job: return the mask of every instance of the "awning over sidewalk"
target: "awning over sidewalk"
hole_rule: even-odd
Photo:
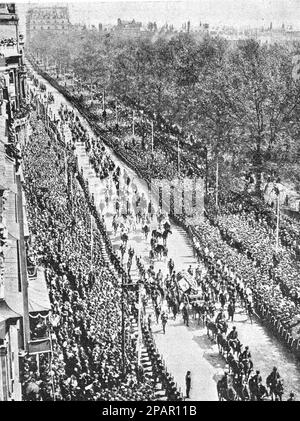
[[[35,276],[29,276],[28,279],[29,286],[28,287],[29,312],[29,313],[49,311],[51,310],[51,306],[48,293],[45,276],[44,270],[42,268],[38,268]]]
[[[9,319],[13,319],[21,317],[21,315],[17,313],[10,308],[6,302],[6,301],[1,299],[0,302],[0,322],[5,321]]]
[[[13,311],[8,305],[5,300],[1,299],[0,302],[0,339],[4,339],[5,338],[6,328],[6,321],[10,319],[16,319],[21,317],[21,315]]]

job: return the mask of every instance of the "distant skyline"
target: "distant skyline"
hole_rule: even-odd
[[[296,29],[300,29],[300,0],[171,0],[140,0],[136,1],[128,0],[87,1],[77,0],[60,2],[53,0],[42,2],[19,0],[16,5],[25,3],[30,6],[54,5],[69,5],[71,23],[84,23],[88,25],[97,25],[101,22],[106,25],[115,24],[118,18],[127,20],[132,19],[146,23],[150,21],[156,21],[159,26],[167,23],[179,27],[185,22],[190,20],[192,26],[198,26],[200,21],[214,26],[229,25],[237,27],[246,26],[254,27],[267,26],[272,22],[274,28],[283,25],[292,25]]]

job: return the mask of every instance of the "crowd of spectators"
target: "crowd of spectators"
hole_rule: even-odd
[[[69,176],[75,167],[72,148],[64,148],[60,142],[51,142],[42,123],[33,116],[31,123],[33,130],[31,137],[24,150],[24,164],[26,199],[28,206],[28,218],[31,235],[29,247],[31,260],[43,265],[46,269],[46,276],[52,308],[50,326],[53,354],[51,361],[41,362],[37,371],[35,358],[28,357],[24,366],[23,383],[24,399],[86,400],[154,400],[154,386],[151,380],[140,382],[137,377],[135,344],[125,339],[125,361],[122,365],[122,333],[121,329],[122,305],[121,283],[115,271],[105,264],[101,247],[101,234],[94,226],[93,230],[94,242],[91,250],[91,228],[89,208],[75,175]],[[130,310],[130,300],[125,301],[125,338],[130,337],[131,323],[129,318]],[[65,162],[68,170],[68,186],[65,179]]]
[[[1,48],[2,47],[12,47],[17,45],[17,40],[13,38],[2,38],[0,41],[0,50]]]
[[[250,287],[253,292],[254,296],[262,300],[276,318],[282,321],[286,327],[290,329],[295,338],[300,338],[299,326],[298,323],[299,307],[289,297],[284,295],[281,290],[279,285],[275,282],[274,277],[270,276],[269,268],[262,263],[258,265],[256,259],[251,259],[245,254],[241,252],[231,244],[225,241],[218,227],[212,225],[206,220],[201,223],[196,227],[191,228],[192,233],[198,241],[203,251],[206,247],[215,261],[219,261],[224,265],[226,264],[234,273],[234,275],[244,283],[245,287]]]

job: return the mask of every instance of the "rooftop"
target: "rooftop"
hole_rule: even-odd
[[[0,3],[0,22],[7,21],[18,21],[18,17],[16,13],[15,4],[13,3]]]

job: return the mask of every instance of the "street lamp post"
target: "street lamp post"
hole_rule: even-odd
[[[103,94],[102,98],[103,102],[102,100],[103,104],[102,103],[103,106],[103,113],[105,110],[105,88],[103,88]]]
[[[122,338],[121,342],[122,354],[122,370],[123,376],[125,373],[125,302],[124,291],[126,287],[131,287],[134,285],[129,283],[125,283],[124,275],[122,275],[121,280],[121,322]]]
[[[205,158],[205,194],[207,198],[208,192],[208,151],[206,146],[204,146]]]
[[[218,156],[217,154],[216,170],[216,194],[215,192],[216,196],[215,199],[216,209],[218,206],[218,197],[219,181],[219,167]]]
[[[142,305],[141,296],[141,288],[139,284],[138,287],[138,330],[137,349],[137,363],[138,367],[140,366],[141,352],[141,339],[142,341],[141,334],[141,309]]]
[[[133,109],[132,118],[132,135],[134,138],[135,134],[135,112]]]
[[[280,213],[280,207],[279,194],[278,192],[277,199],[277,212],[276,229],[276,252],[278,252],[279,246],[279,229]]]
[[[151,151],[153,155],[154,145],[154,123],[152,119],[151,124]]]
[[[122,322],[122,345],[121,343],[122,349],[122,370],[123,376],[125,373],[125,326],[124,307],[124,289],[125,285],[124,281],[124,277],[122,274],[122,288],[121,286],[122,291],[121,304]]]
[[[178,136],[177,147],[177,164],[178,174],[178,178],[180,178],[180,140]]]
[[[90,228],[91,232],[90,245],[91,261],[91,269],[93,269],[93,217],[91,213],[90,216]]]
[[[275,184],[272,190],[275,194],[277,198],[276,205],[277,206],[276,213],[276,229],[275,236],[276,240],[275,245],[275,249],[276,253],[278,252],[279,248],[279,230],[280,212],[280,191],[278,186],[276,185]]]

